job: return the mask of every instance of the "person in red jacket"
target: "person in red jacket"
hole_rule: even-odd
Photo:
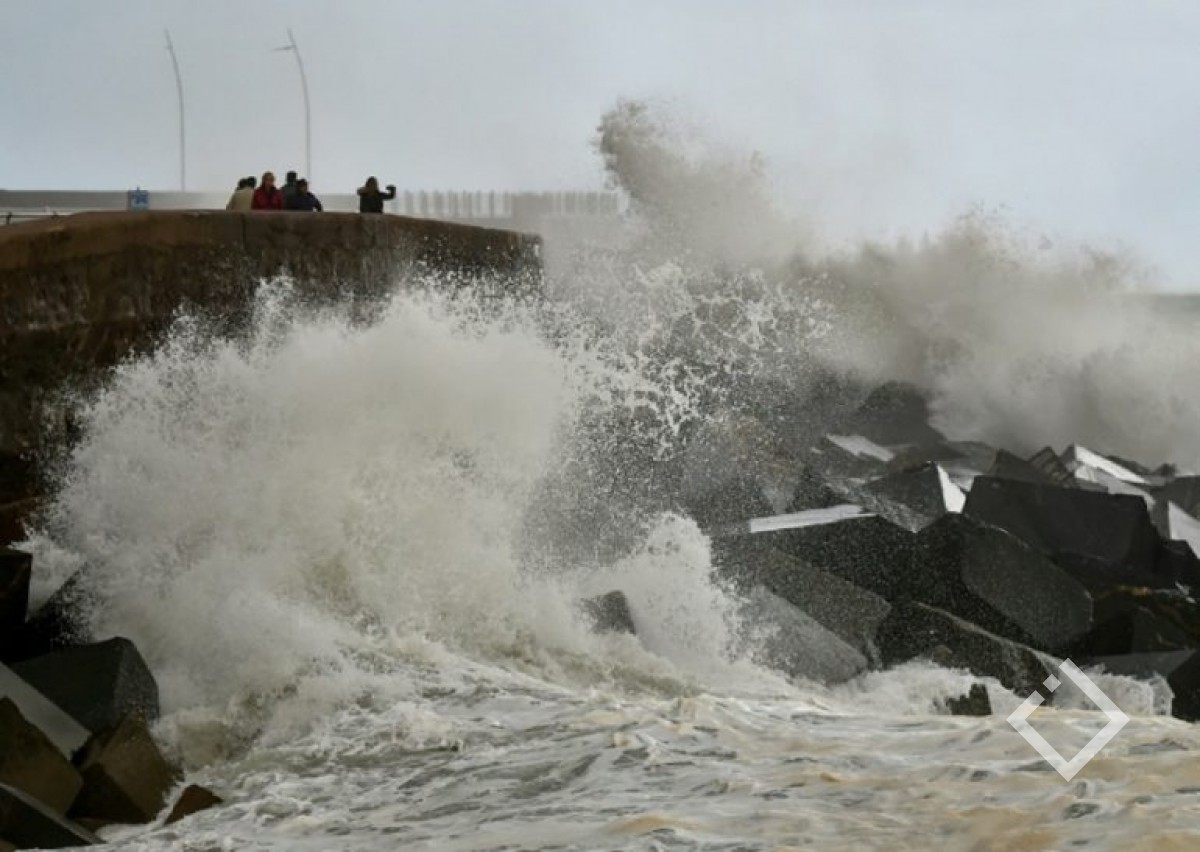
[[[261,183],[254,193],[252,203],[252,210],[283,210],[283,193],[275,185],[275,178],[272,172],[263,173]]]

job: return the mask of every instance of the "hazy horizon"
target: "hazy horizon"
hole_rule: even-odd
[[[299,77],[292,54],[277,51],[291,26],[306,62],[312,101],[313,188],[319,193],[349,192],[369,173],[408,189],[545,190],[603,188],[603,172],[592,143],[600,117],[622,97],[662,101],[709,142],[743,154],[762,153],[778,199],[830,243],[936,232],[972,206],[999,211],[1017,227],[1049,238],[1130,250],[1162,271],[1156,280],[1171,287],[1200,282],[1193,232],[1200,228],[1200,167],[1193,152],[1200,134],[1195,91],[1200,85],[1200,8],[1181,2],[1109,3],[882,2],[574,2],[471,0],[433,4],[368,0],[344,6],[305,0],[251,4],[0,0],[0,68],[6,133],[0,148],[0,189],[178,189],[177,94],[162,31],[172,31],[186,91],[188,190],[225,191],[243,174],[304,168],[304,118]]]

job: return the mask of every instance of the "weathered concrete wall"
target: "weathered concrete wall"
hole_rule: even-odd
[[[529,235],[404,217],[349,214],[238,213],[206,212],[91,213],[0,228],[0,460],[36,448],[40,431],[36,422],[45,397],[65,379],[86,376],[149,344],[183,305],[234,319],[245,312],[261,280],[288,270],[301,296],[322,301],[379,298],[401,283],[432,271],[455,286],[489,279],[500,286],[535,291],[540,285],[540,240]],[[0,504],[16,496],[0,482]]]

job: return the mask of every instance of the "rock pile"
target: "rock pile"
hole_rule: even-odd
[[[157,684],[134,644],[120,636],[100,642],[89,642],[74,629],[73,606],[78,599],[78,577],[31,615],[27,612],[32,561],[28,553],[0,547],[0,848],[59,848],[100,843],[95,831],[115,823],[133,824],[153,822],[163,810],[182,775],[158,750],[149,728],[159,714]],[[220,801],[202,788],[189,788],[175,808],[181,816]]]
[[[764,661],[792,676],[828,682],[848,679],[861,671],[923,658],[995,679],[1022,697],[1037,689],[1063,658],[1140,679],[1161,675],[1174,691],[1173,713],[1184,720],[1200,720],[1200,588],[1200,479],[1165,465],[1154,470],[1075,445],[1059,453],[1048,447],[1026,458],[982,443],[950,441],[932,427],[926,402],[915,388],[892,383],[871,394],[804,453],[763,457],[764,438],[741,418],[726,443],[754,433],[754,445],[737,449],[749,462],[738,471],[719,470],[681,495],[682,504],[711,536],[717,570],[746,596],[748,621],[778,629]],[[982,706],[967,695],[947,707]],[[781,491],[781,467],[790,470],[789,486]]]

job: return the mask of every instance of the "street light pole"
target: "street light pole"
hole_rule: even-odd
[[[309,94],[305,70],[301,54],[298,45],[290,28],[287,29],[289,44],[275,50],[280,51],[291,51],[295,55],[300,76],[304,101],[305,117],[306,176],[310,179],[312,175],[311,162],[311,115]]]
[[[164,30],[166,38],[166,46],[171,58],[176,83],[179,115],[179,147],[180,169],[180,191],[186,191],[186,150],[184,93],[181,76],[176,54],[173,45],[169,30]]]

